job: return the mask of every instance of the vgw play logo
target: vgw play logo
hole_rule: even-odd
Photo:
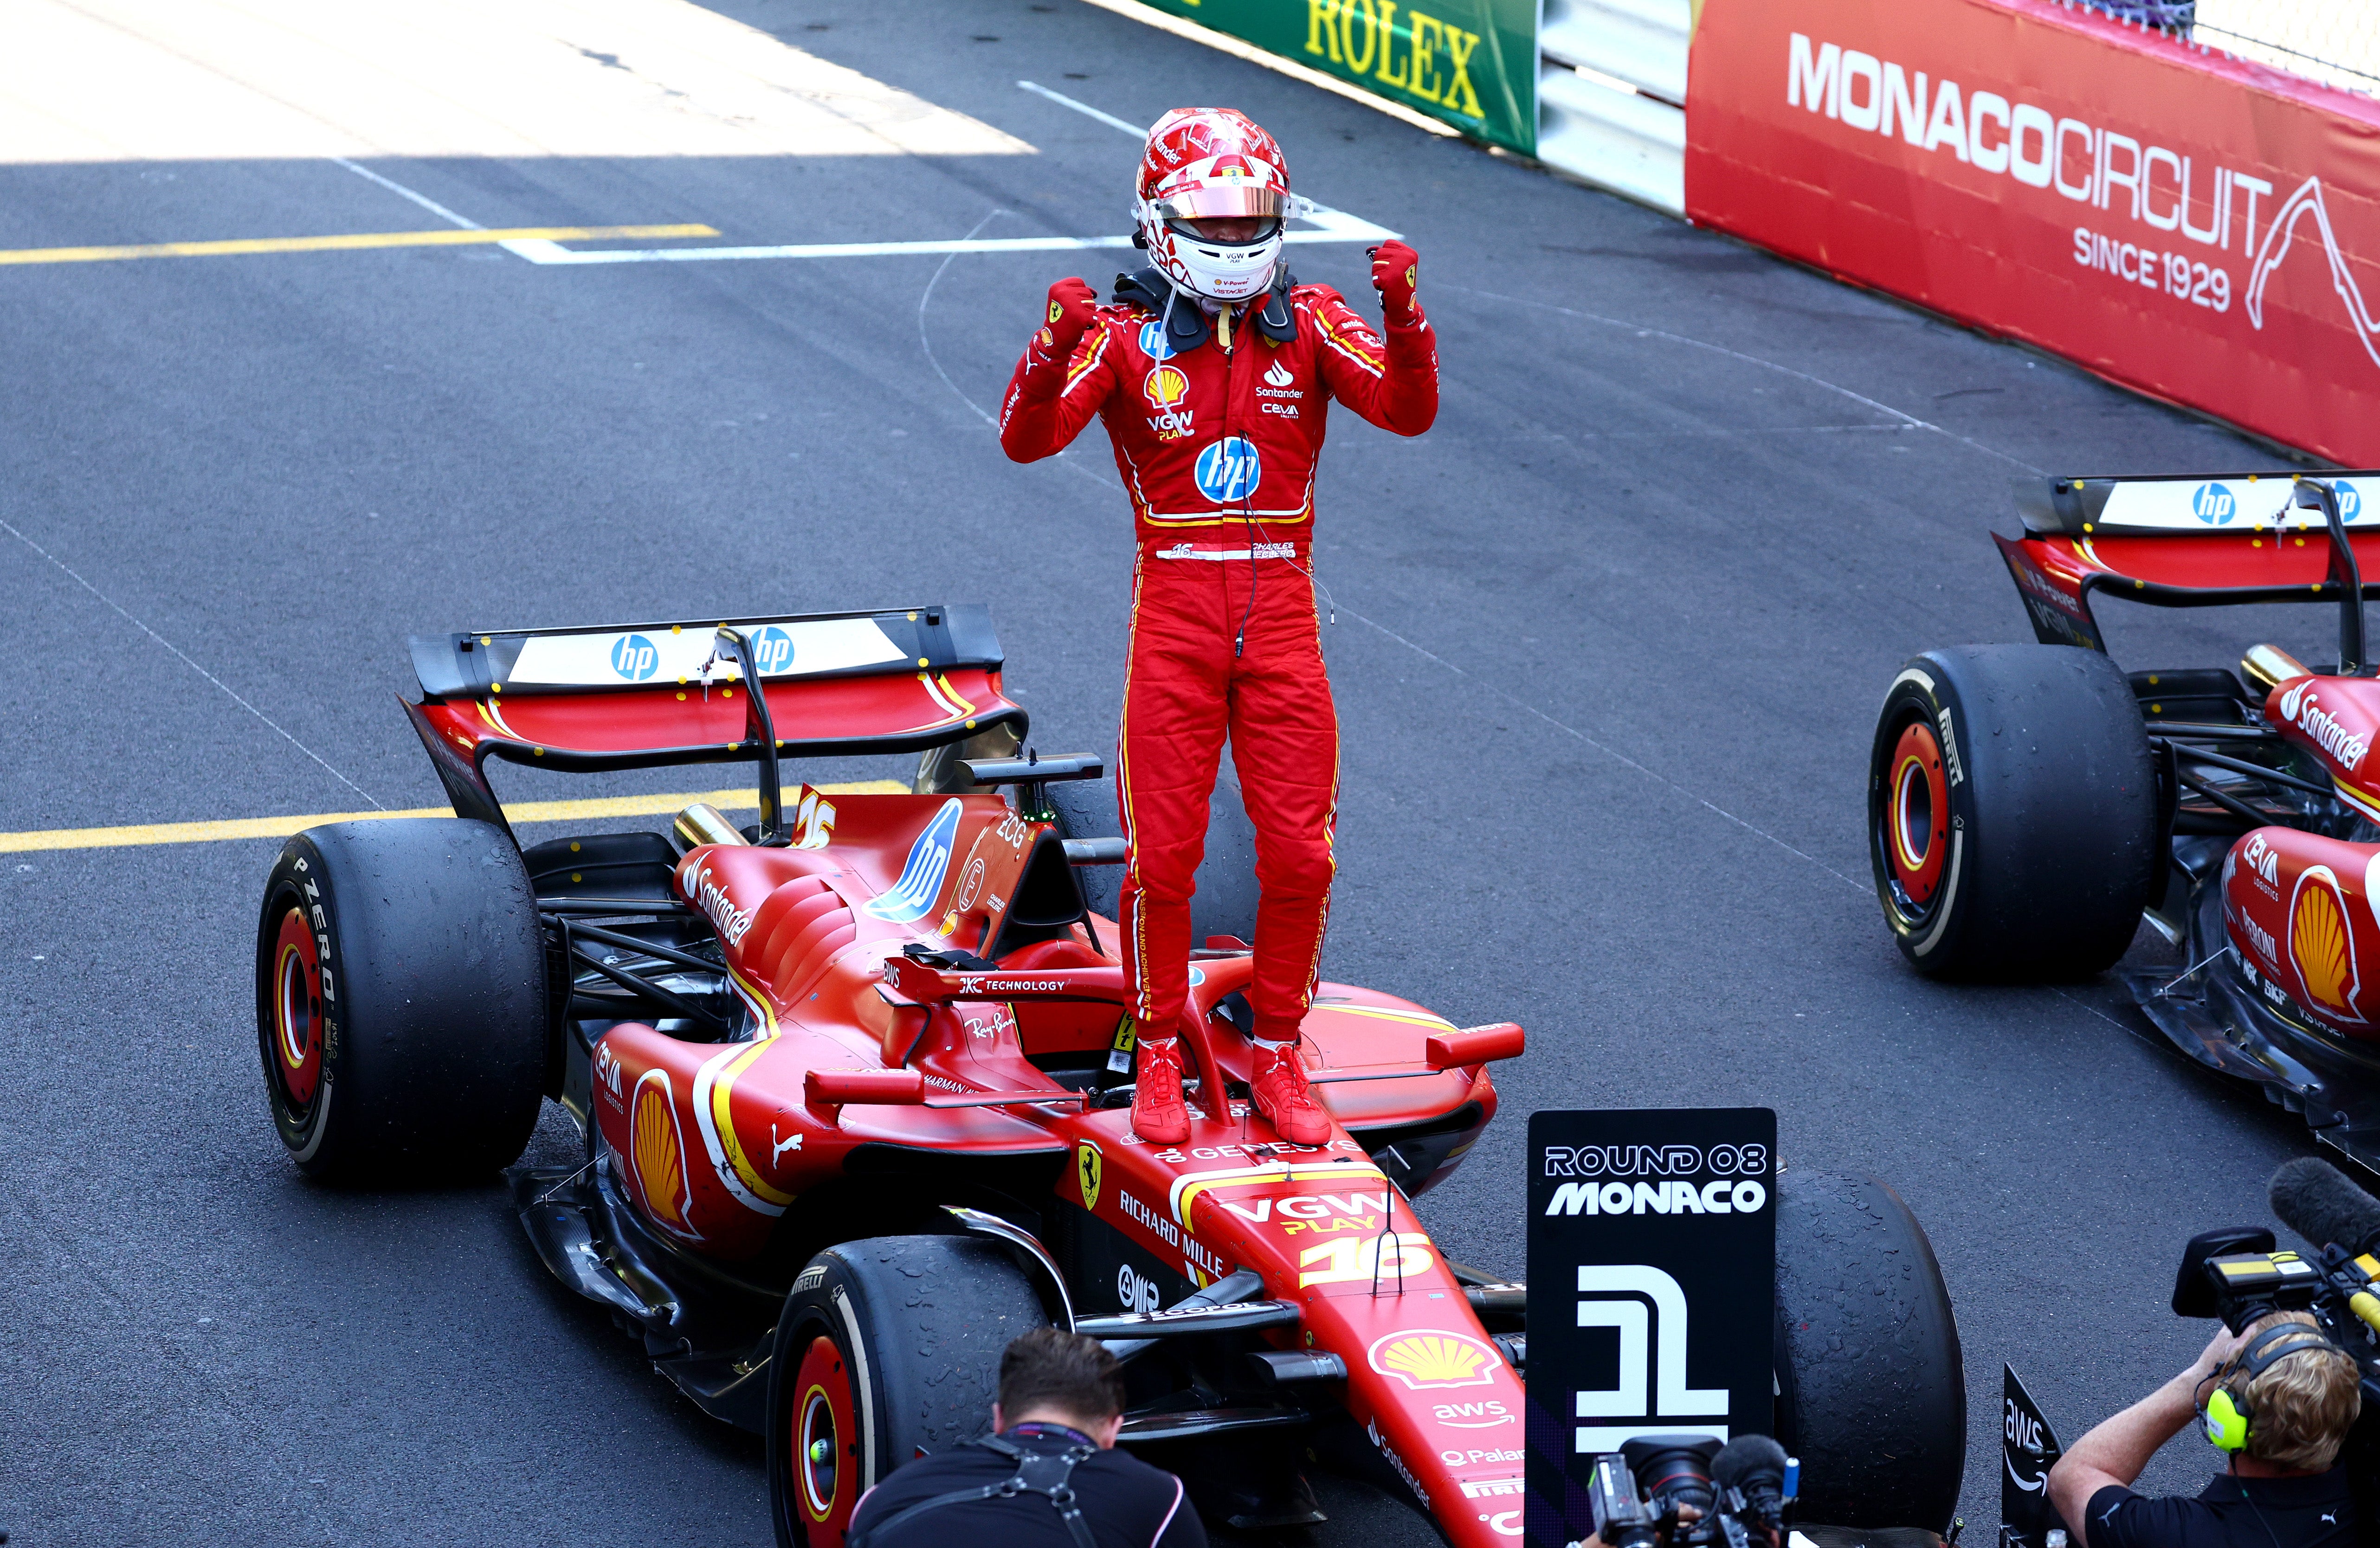
[[[611,651],[610,659],[613,669],[624,681],[639,682],[650,678],[658,669],[658,649],[652,642],[642,635],[629,635],[618,638]]]

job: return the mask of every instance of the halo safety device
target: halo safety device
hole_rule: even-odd
[[[1150,129],[1139,175],[1134,211],[1139,243],[1172,283],[1193,295],[1223,302],[1244,301],[1270,289],[1281,257],[1286,220],[1311,214],[1311,203],[1290,193],[1285,159],[1272,137],[1243,115],[1231,109],[1182,108],[1170,111]],[[1202,235],[1187,223],[1210,219],[1250,219],[1261,223],[1254,237],[1226,243]]]
[[[2205,1436],[2216,1447],[2228,1453],[2240,1452],[2248,1444],[2252,1415],[2245,1401],[2245,1388],[2284,1359],[2305,1352],[2343,1351],[2315,1326],[2296,1323],[2279,1323],[2252,1336],[2231,1363],[2232,1379],[2240,1382],[2237,1393],[2219,1372],[2214,1389],[2199,1410]]]

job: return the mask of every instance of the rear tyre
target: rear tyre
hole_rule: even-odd
[[[1259,890],[1256,878],[1255,828],[1246,815],[1234,765],[1226,748],[1211,797],[1204,858],[1196,876],[1192,908],[1192,940],[1197,946],[1212,936],[1229,936],[1254,942]],[[1058,782],[1043,787],[1065,837],[1073,840],[1123,836],[1112,777],[1099,780]],[[1077,873],[1088,908],[1107,917],[1117,918],[1123,866],[1081,867]]]
[[[767,1434],[771,1508],[779,1548],[840,1548],[859,1498],[900,1464],[988,1434],[1002,1352],[1014,1336],[1048,1323],[1041,1300],[1003,1249],[987,1240],[937,1236],[881,1238],[843,1244],[816,1255],[795,1281],[772,1336]]]
[[[2076,647],[2029,644],[1964,647],[1928,652],[1911,660],[1889,687],[1872,744],[1867,816],[1874,877],[1886,919],[1902,953],[1923,973],[1961,977],[2050,981],[2087,976],[2110,967],[2128,949],[2162,872],[2155,773],[2139,706],[2124,676],[2104,654]]]
[[[1799,1515],[1806,1520],[1863,1529],[1917,1527],[1945,1530],[1958,1503],[1966,1449],[1966,1398],[1961,1351],[1951,1304],[1928,1238],[1895,1191],[1873,1179],[1790,1172],[1779,1175],[1777,1203],[1778,1438],[1802,1462]]]
[[[269,875],[259,925],[256,980],[259,1039],[269,1104],[277,1131],[301,1169],[319,1177],[349,1180],[440,1179],[482,1175],[518,1159],[538,1118],[548,1051],[546,966],[534,895],[517,849],[497,827],[459,817],[341,823],[307,830],[288,841]]]

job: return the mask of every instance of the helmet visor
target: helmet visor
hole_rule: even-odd
[[[1278,218],[1285,212],[1283,192],[1275,186],[1223,181],[1157,195],[1149,202],[1160,218],[1167,221],[1214,218]]]

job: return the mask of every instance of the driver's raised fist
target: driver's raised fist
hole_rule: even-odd
[[[1049,288],[1045,332],[1050,347],[1069,357],[1091,324],[1097,304],[1096,292],[1080,277],[1070,277],[1058,282]]]
[[[1416,319],[1417,254],[1403,242],[1390,238],[1369,249],[1372,260],[1372,283],[1380,296],[1386,321],[1394,326],[1408,326]]]

